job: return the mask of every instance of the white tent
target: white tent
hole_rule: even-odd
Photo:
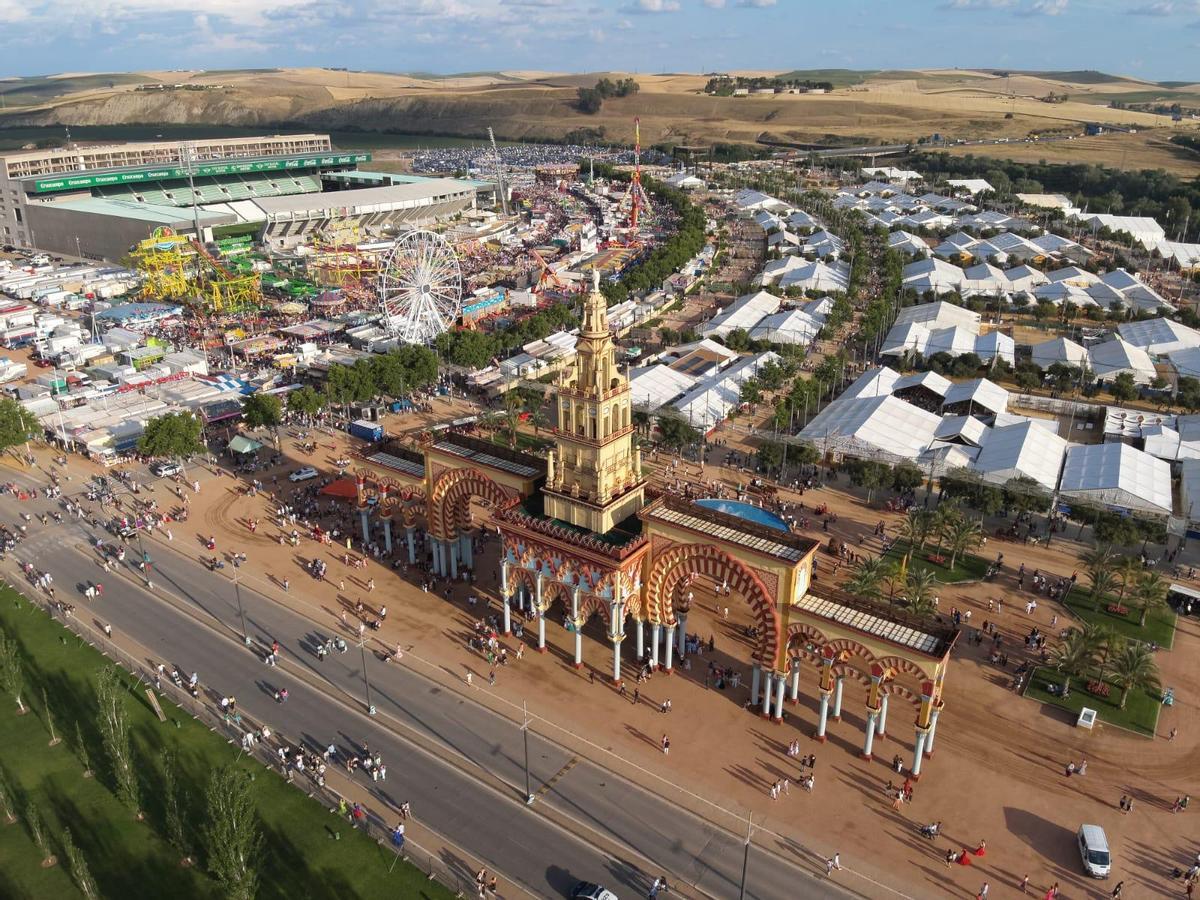
[[[1159,513],[1171,514],[1173,508],[1170,464],[1124,443],[1110,443],[1073,446],[1068,452],[1062,475],[1060,493],[1066,497],[1072,497],[1099,504]]]
[[[755,326],[749,329],[749,336],[755,340],[765,340],[773,343],[806,346],[812,342],[822,327],[823,322],[799,309],[790,309],[763,317]]]
[[[801,290],[831,293],[845,293],[849,287],[850,268],[846,262],[836,261],[831,264],[816,261],[784,273],[778,281],[782,288],[797,288]]]
[[[1044,370],[1057,362],[1072,366],[1082,367],[1088,363],[1088,352],[1086,348],[1065,337],[1060,337],[1037,344],[1032,346],[1032,361]]]
[[[1050,429],[1040,426],[1033,419],[991,428],[974,467],[986,481],[1001,484],[1020,476],[1030,477],[1049,492],[1057,486],[1067,442]]]
[[[974,352],[978,335],[969,328],[961,326],[953,326],[948,328],[935,329],[930,331],[924,353],[928,356],[941,352],[950,353],[953,357]]]
[[[1013,291],[1029,291],[1047,282],[1047,276],[1039,270],[1028,265],[1019,265],[1003,272]]]
[[[739,329],[750,329],[764,317],[778,311],[781,305],[780,298],[765,291],[758,292],[741,296],[701,327],[700,332],[704,337],[725,337],[732,331]]]
[[[1127,371],[1137,384],[1147,384],[1157,376],[1153,361],[1145,351],[1128,343],[1118,336],[1114,339],[1089,347],[1089,366],[1098,378],[1111,379]]]
[[[942,418],[936,433],[937,440],[963,443],[976,447],[982,446],[988,438],[991,429],[975,416],[966,415],[946,416]]]
[[[1113,232],[1129,235],[1147,250],[1151,250],[1167,237],[1162,227],[1154,218],[1122,216],[1094,213],[1076,213],[1073,217],[1089,225],[1094,232],[1104,227]]]
[[[1152,355],[1169,355],[1174,351],[1200,347],[1200,332],[1173,320],[1165,318],[1120,323],[1117,329],[1121,337],[1129,343],[1146,351]]]
[[[1200,378],[1200,348],[1193,347],[1185,349],[1173,351],[1167,356],[1174,367],[1178,376],[1185,377]]]
[[[892,394],[895,385],[901,377],[899,373],[887,366],[870,369],[866,371],[853,382],[839,395],[838,400],[853,399],[864,397],[873,397],[888,396]]]
[[[1013,287],[1002,270],[988,263],[981,263],[964,269],[964,278],[960,289],[964,295],[973,294],[995,294],[1009,291]]]
[[[727,416],[728,412],[740,404],[740,387],[747,380],[754,376],[770,362],[778,362],[780,357],[771,351],[742,359],[711,377],[698,382],[688,391],[672,404],[693,427],[707,433]]]
[[[903,287],[922,293],[929,291],[936,293],[949,293],[959,290],[964,278],[963,271],[956,266],[935,257],[916,261],[906,266],[902,269]]]
[[[934,439],[940,420],[938,416],[889,395],[836,400],[819,413],[798,436],[813,443],[820,449],[826,449],[852,457],[883,457],[896,460],[917,458],[928,449]]]
[[[1000,331],[991,331],[976,338],[974,352],[984,361],[989,362],[998,357],[1011,365],[1015,363],[1015,342],[1011,337]]]
[[[937,301],[932,303],[919,304],[902,309],[896,317],[895,324],[918,323],[925,325],[931,329],[955,326],[965,327],[977,334],[980,330],[981,314],[948,302]]]
[[[1085,288],[1100,281],[1100,277],[1076,266],[1069,266],[1047,272],[1046,277],[1051,282],[1066,282],[1080,287]]]
[[[928,257],[931,251],[925,240],[916,235],[903,231],[894,231],[889,234],[887,241],[888,249],[894,249],[902,253],[915,256]]]
[[[636,407],[654,411],[690,390],[696,383],[696,378],[671,369],[668,365],[657,364],[630,371],[629,384],[632,404]]]
[[[985,413],[997,414],[1007,412],[1009,392],[986,378],[979,378],[953,384],[946,393],[943,407],[960,406],[963,412],[974,415]]]

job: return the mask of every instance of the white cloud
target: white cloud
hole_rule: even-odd
[[[968,11],[998,9],[1008,8],[1015,5],[1016,0],[948,0],[941,5],[942,9],[962,11]]]
[[[1130,14],[1135,15],[1153,17],[1167,17],[1173,15],[1177,10],[1176,4],[1167,0],[1160,0],[1160,2],[1149,3],[1129,10]]]
[[[1034,0],[1029,13],[1033,15],[1058,16],[1066,12],[1068,7],[1069,0]]]
[[[737,6],[751,8],[764,8],[771,7],[776,5],[777,0],[738,0]]]
[[[680,3],[676,0],[636,0],[631,5],[624,7],[623,11],[632,13],[643,14],[673,13],[680,11]]]
[[[633,23],[627,19],[622,19],[617,22],[616,26],[618,30],[627,31],[634,29]]]
[[[714,9],[719,9],[725,7],[725,0],[704,0],[704,6]]]

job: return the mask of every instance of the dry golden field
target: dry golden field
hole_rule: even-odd
[[[505,139],[560,138],[579,128],[602,129],[606,140],[631,141],[634,116],[640,117],[643,142],[773,142],[812,144],[837,140],[856,143],[912,142],[936,133],[950,139],[1011,138],[1013,143],[972,151],[1019,159],[1070,160],[1083,157],[1114,165],[1163,167],[1184,173],[1200,173],[1200,166],[1165,143],[1173,128],[1196,133],[1200,120],[1172,124],[1169,117],[1108,107],[1109,100],[1180,102],[1200,109],[1200,85],[1170,89],[1139,80],[1082,73],[1000,76],[977,71],[945,70],[836,74],[837,89],[828,94],[716,97],[703,95],[706,77],[692,74],[635,75],[642,89],[633,97],[606,100],[598,115],[584,115],[574,108],[575,89],[593,84],[600,75],[514,71],[447,78],[304,68],[239,72],[147,72],[121,76],[123,83],[104,85],[105,76],[75,74],[61,79],[63,92],[30,94],[25,108],[8,103],[4,124],[36,125],[207,124],[262,126],[284,123],[331,129],[359,128],[413,133],[481,135],[490,124]],[[1080,132],[1088,121],[1136,128],[1139,133],[1055,144],[1026,145],[1018,141],[1033,133]],[[206,91],[136,92],[137,81],[211,85]],[[1042,102],[1050,94],[1069,97],[1065,102]],[[617,79],[627,73],[601,73]]]

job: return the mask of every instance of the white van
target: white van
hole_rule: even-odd
[[[1103,879],[1109,877],[1111,866],[1111,857],[1108,843],[1104,830],[1098,825],[1085,824],[1080,827],[1077,837],[1084,872],[1091,877]]]

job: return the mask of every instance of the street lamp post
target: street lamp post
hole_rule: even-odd
[[[747,820],[747,830],[744,845],[744,854],[739,895],[739,900],[745,900],[748,869],[749,854],[751,843],[752,821],[752,812],[749,812]]]
[[[243,633],[243,639],[245,646],[250,647],[251,641],[248,634],[240,590],[240,583],[238,575],[235,570],[233,581]]]
[[[523,700],[523,718],[522,731],[524,742],[525,779],[526,795],[526,805],[531,805],[534,801],[534,796],[531,790],[530,779],[529,754],[528,733],[529,727],[529,721],[527,709],[527,702]]]
[[[376,710],[371,700],[371,692],[367,667],[367,662],[365,652],[365,637],[360,637],[360,650],[362,657],[362,662],[366,696],[366,703],[368,715],[375,716]]]

